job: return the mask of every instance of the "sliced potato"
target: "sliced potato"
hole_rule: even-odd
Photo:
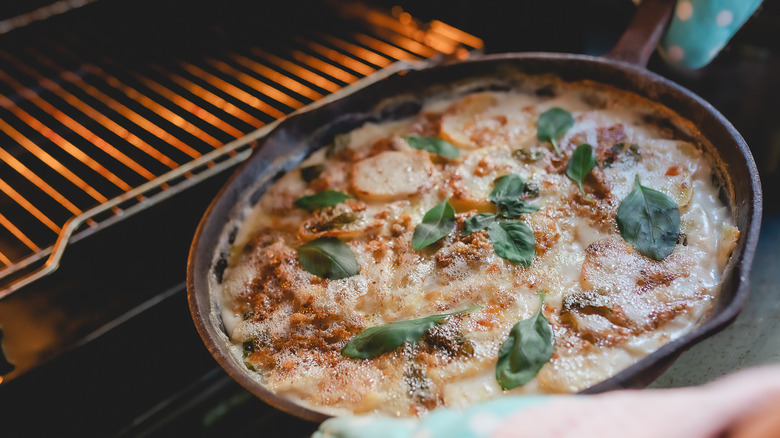
[[[661,190],[665,189],[675,201],[679,207],[683,207],[689,205],[693,197],[694,192],[692,178],[692,174],[684,169],[677,174],[669,174],[674,170],[676,166],[671,166],[669,172],[664,176],[667,176],[665,183],[661,185]]]
[[[561,236],[557,221],[548,215],[548,210],[543,209],[537,213],[526,215],[524,219],[525,221],[533,231],[536,241],[536,246],[535,250],[537,255],[542,255],[553,248],[556,243],[560,240]]]
[[[352,189],[360,199],[375,201],[387,201],[401,199],[421,192],[431,184],[434,169],[427,152],[419,151],[387,151],[354,163],[351,174],[351,183]]]
[[[495,178],[512,173],[519,173],[522,165],[512,157],[512,152],[507,148],[493,147],[471,152],[457,168],[452,178],[447,179],[453,194],[450,202],[457,211],[467,211],[475,208],[481,212],[493,211],[493,206],[487,199],[494,186]]]
[[[586,255],[582,265],[581,278],[580,282],[583,290],[599,290],[614,291],[618,293],[625,291],[633,291],[636,287],[639,277],[646,269],[659,264],[639,254],[630,244],[619,238],[607,238],[592,243],[586,250]]]
[[[721,228],[721,238],[718,245],[718,263],[720,268],[724,269],[740,235],[740,233],[738,229],[732,225],[723,222]]]
[[[490,93],[476,93],[468,96],[455,103],[443,113],[440,124],[440,133],[441,137],[462,148],[473,149],[498,145],[508,145],[513,146],[523,143],[536,132],[530,112],[524,111],[524,101],[517,101],[509,100],[500,102]]]
[[[458,146],[465,148],[477,148],[481,146],[477,144],[471,139],[472,132],[476,126],[480,124],[482,115],[486,109],[497,103],[496,98],[489,94],[483,94],[470,95],[456,103],[445,111],[441,119],[440,129],[440,133],[443,138]]]
[[[613,193],[620,199],[624,198],[633,187],[633,179],[636,174],[644,184],[669,196],[682,208],[687,206],[691,203],[694,194],[693,177],[701,162],[701,152],[693,144],[682,141],[662,139],[646,139],[638,142],[637,156],[634,160],[620,161],[614,166],[630,166],[628,171],[612,172],[614,187]]]
[[[586,249],[586,255],[582,267],[580,283],[583,291],[593,291],[603,296],[613,310],[620,309],[620,325],[629,329],[634,333],[652,329],[684,312],[694,302],[699,291],[697,288],[674,286],[677,281],[687,278],[694,269],[695,261],[688,252],[682,250],[674,252],[661,261],[656,261],[643,256],[621,238],[607,238],[593,243]]]
[[[658,190],[667,194],[681,207],[687,206],[693,198],[693,185],[692,178],[701,153],[693,144],[683,141],[659,139],[655,139],[644,142],[640,145],[641,160],[653,175],[658,184],[654,189]]]

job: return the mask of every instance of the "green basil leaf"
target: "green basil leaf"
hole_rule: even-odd
[[[502,205],[501,216],[511,219],[515,219],[519,217],[524,214],[529,214],[538,211],[539,207],[535,205],[529,204],[522,200],[513,200],[515,201],[508,202]]]
[[[487,213],[480,213],[470,217],[464,221],[464,229],[460,236],[466,236],[474,232],[479,231],[486,229],[489,225],[495,222],[496,218],[495,214]]]
[[[426,151],[446,158],[456,158],[460,156],[460,151],[450,143],[444,140],[434,137],[407,136],[406,139],[409,145],[413,148]]]
[[[584,193],[583,184],[584,181],[587,176],[596,165],[596,155],[591,145],[584,143],[578,146],[572,155],[567,165],[566,172],[567,176],[579,185],[580,191]]]
[[[295,206],[311,212],[326,207],[336,205],[346,200],[352,198],[348,195],[339,191],[327,190],[316,194],[302,197],[294,202]]]
[[[549,322],[542,312],[544,302],[536,314],[530,318],[520,321],[513,326],[507,338],[499,348],[498,359],[496,367],[496,379],[502,389],[507,390],[526,384],[538,374],[539,370],[551,359],[554,349],[553,332]]]
[[[634,187],[627,197],[622,200],[617,210],[616,219],[621,236],[642,254],[655,260],[661,260],[671,253],[677,243],[680,230],[680,218],[679,209],[675,201],[661,192],[642,186],[637,175]]]
[[[450,313],[435,315],[413,320],[395,322],[380,326],[370,327],[351,339],[341,351],[342,355],[357,359],[367,359],[376,357],[393,350],[407,342],[414,343],[419,341],[426,332],[449,316],[471,312],[481,306],[474,306],[466,309]]]
[[[421,223],[416,226],[412,239],[413,250],[417,251],[437,241],[447,235],[453,228],[455,224],[455,213],[454,209],[447,200],[446,200],[431,209],[425,214]]]
[[[524,180],[518,174],[510,174],[496,179],[494,190],[488,195],[488,200],[495,204],[500,215],[509,218],[516,218],[523,214],[533,213],[540,208],[529,204],[519,198],[526,195],[526,186]]]
[[[488,196],[488,200],[500,207],[508,202],[512,202],[517,200],[524,194],[525,183],[521,176],[514,174],[509,174],[496,179],[494,188]]]
[[[496,204],[496,208],[500,213],[504,211],[512,211],[509,217],[515,218],[521,214],[526,202],[519,199],[525,192],[525,182],[521,176],[513,173],[509,174],[496,179],[496,185],[488,196],[488,201]]]
[[[537,122],[537,139],[541,141],[548,141],[552,143],[556,152],[560,154],[557,140],[565,134],[575,123],[574,119],[570,113],[558,107],[554,107],[541,114]]]
[[[300,171],[302,179],[307,183],[309,183],[316,179],[321,175],[325,168],[325,166],[321,164],[316,164],[318,165],[314,165],[301,168]]]
[[[330,237],[320,237],[298,247],[296,249],[299,261],[304,269],[310,273],[319,277],[334,280],[350,277],[358,274],[360,270],[357,260],[348,245],[336,238]]]
[[[488,226],[488,233],[493,245],[495,252],[501,257],[508,260],[513,263],[528,267],[531,265],[535,252],[535,246],[536,242],[532,231],[525,222],[519,221],[511,221],[509,222],[496,222]]]

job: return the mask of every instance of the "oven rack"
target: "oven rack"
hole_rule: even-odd
[[[138,49],[138,43],[107,39],[105,30],[88,26],[90,8],[101,6],[101,1],[35,26],[46,25],[46,32],[27,33],[24,27],[0,38],[0,61],[11,67],[0,71],[0,212],[0,300],[57,269],[67,246],[148,208],[245,160],[258,140],[286,115],[328,102],[385,77],[401,69],[415,68],[442,57],[464,57],[482,48],[481,40],[436,20],[425,24],[396,7],[390,13],[358,3],[330,2],[314,15],[325,16],[319,26],[283,38],[268,38],[265,34],[237,46],[225,27],[216,27],[197,40],[201,45],[170,60]],[[84,42],[106,37],[92,50]],[[272,33],[284,28],[284,22],[269,26]]]

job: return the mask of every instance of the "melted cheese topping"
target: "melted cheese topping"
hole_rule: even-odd
[[[263,195],[239,231],[221,287],[215,287],[223,301],[223,320],[239,358],[272,390],[325,412],[375,412],[401,416],[418,415],[439,406],[460,407],[504,394],[565,393],[580,391],[613,375],[696,326],[708,313],[718,293],[721,273],[738,236],[727,207],[722,204],[712,180],[713,168],[698,146],[674,138],[674,131],[650,122],[660,117],[674,117],[669,111],[635,97],[584,85],[558,86],[554,98],[521,91],[475,93],[428,103],[419,116],[399,122],[366,125],[337,140],[337,146],[316,152],[300,166],[320,165],[322,172],[307,184],[298,170],[285,174]],[[463,221],[476,213],[494,211],[487,199],[496,178],[515,172],[539,192],[527,200],[541,209],[522,218],[534,232],[537,250],[530,268],[515,265],[497,256],[485,231],[461,237]],[[620,201],[630,192],[636,174],[644,185],[670,195],[680,206],[683,237],[670,256],[659,262],[644,257],[620,238],[614,217]],[[531,382],[510,391],[502,391],[494,378],[497,353],[513,324],[538,312],[540,291],[547,291],[543,311],[554,329],[555,354]],[[349,339],[368,327],[466,308],[483,305],[471,314],[451,317],[430,331],[420,342],[368,360],[349,359],[339,353]],[[301,269],[294,247],[320,236],[335,236],[346,242],[360,263],[360,274],[341,280],[323,280]],[[411,246],[412,233],[426,211],[447,198],[457,211],[458,228],[433,245],[415,253]],[[558,106],[572,113],[577,123],[559,141],[564,156],[556,156],[550,144],[536,140],[536,122],[542,111]],[[564,173],[569,156],[579,143],[593,144],[599,163],[585,181],[586,196]],[[404,135],[438,136],[461,149],[461,158],[448,159],[410,148]],[[341,190],[356,198],[312,213],[293,207],[295,199],[325,190]]]

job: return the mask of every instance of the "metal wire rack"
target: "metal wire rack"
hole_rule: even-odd
[[[247,158],[255,142],[279,119],[314,102],[320,103],[402,68],[400,61],[413,62],[444,56],[463,57],[483,46],[479,39],[438,21],[423,24],[398,8],[389,13],[357,3],[338,2],[323,7],[321,25],[285,33],[285,23],[264,23],[265,30],[237,44],[231,33],[217,27],[197,37],[191,50],[176,51],[148,49],[147,40],[127,42],[89,24],[88,7],[76,12],[85,17],[60,16],[42,32],[32,26],[3,35],[0,40],[0,60],[6,67],[0,70],[0,283],[0,300],[57,268],[67,245],[145,209]]]

